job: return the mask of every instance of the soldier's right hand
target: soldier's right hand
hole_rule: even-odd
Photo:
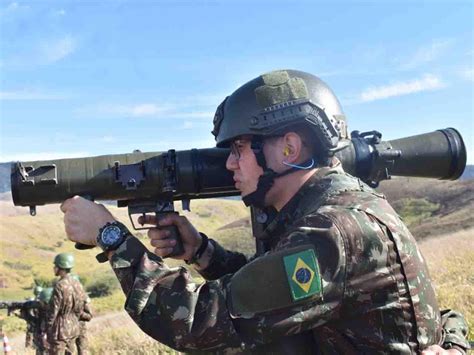
[[[87,245],[97,245],[97,238],[100,228],[104,226],[107,222],[112,222],[115,220],[111,213],[102,205],[90,201],[79,196],[75,196],[63,202],[60,208],[64,215],[65,230],[68,238],[72,241]]]
[[[139,219],[139,223],[144,224],[151,224],[163,227],[175,225],[179,232],[180,237],[183,243],[184,253],[181,255],[173,257],[172,258],[184,260],[191,260],[200,246],[202,241],[202,237],[192,224],[191,224],[187,218],[176,213],[170,213],[163,217],[160,217],[158,224],[155,216],[147,215],[145,217],[141,216]],[[166,229],[153,228],[148,231],[151,245],[155,248],[154,253],[161,257],[165,257],[171,253],[177,241],[169,238],[171,233]]]

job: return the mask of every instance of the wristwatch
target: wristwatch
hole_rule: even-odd
[[[116,250],[125,240],[130,233],[126,226],[121,223],[117,221],[106,223],[99,231],[97,238],[97,243],[105,253],[106,252]]]

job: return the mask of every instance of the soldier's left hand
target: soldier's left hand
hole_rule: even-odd
[[[459,350],[455,349],[444,349],[441,347],[437,345],[433,345],[422,351],[421,355],[455,355],[462,354]]]
[[[108,222],[112,222],[116,219],[112,215],[103,205],[92,202],[79,196],[75,196],[65,201],[64,201],[60,207],[62,212],[64,213],[64,221],[66,233],[68,237],[71,241],[77,242],[88,245],[97,245],[96,239],[100,228],[104,226]]]

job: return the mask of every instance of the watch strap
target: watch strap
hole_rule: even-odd
[[[202,238],[202,241],[200,246],[193,256],[190,260],[185,260],[186,264],[190,265],[193,264],[197,263],[197,262],[202,256],[207,248],[209,242],[209,238],[203,233],[199,232]]]

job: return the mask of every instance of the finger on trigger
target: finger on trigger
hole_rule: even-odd
[[[144,224],[155,224],[156,226],[156,217],[152,215],[144,214],[146,215],[141,215],[138,219],[139,223],[143,225]]]

